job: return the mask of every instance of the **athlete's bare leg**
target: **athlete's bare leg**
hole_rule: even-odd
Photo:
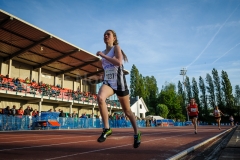
[[[197,118],[195,116],[192,120],[193,126],[194,124],[195,133],[196,135],[197,131]]]
[[[221,129],[220,124],[221,118],[218,118],[217,120],[219,131]]]
[[[125,96],[118,96],[118,98],[121,104],[123,110],[126,116],[129,118],[134,130],[134,134],[137,135],[138,133],[138,131],[135,117],[131,110],[130,105],[129,99],[129,95]]]
[[[101,114],[103,123],[105,128],[108,129],[109,129],[108,113],[108,111],[106,103],[106,99],[110,96],[114,94],[113,89],[107,85],[105,85],[103,84],[100,89],[97,97],[98,103],[100,114]]]

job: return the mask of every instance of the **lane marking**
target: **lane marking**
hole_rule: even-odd
[[[229,131],[233,129],[234,128],[229,128],[231,129],[225,130],[225,131],[218,134],[202,142],[187,149],[167,159],[168,160],[177,160],[182,157],[195,150],[203,145],[216,138]]]
[[[17,143],[20,142],[25,142],[38,141],[44,141],[58,139],[64,139],[62,138],[66,139],[77,138],[79,137],[77,136],[73,137],[69,137],[65,138],[67,137],[55,138],[51,138],[45,139],[47,138],[43,139],[32,140],[18,141],[5,142],[1,142],[1,144]],[[91,136],[80,136],[83,137],[93,137]]]
[[[85,152],[78,153],[69,155],[56,157],[45,159],[46,160],[50,160],[62,158],[72,157],[73,156],[85,154],[96,152],[108,150],[112,149],[119,148],[132,145],[134,144],[125,144],[127,145],[115,146],[117,147],[112,147],[101,149],[94,150]],[[154,141],[156,141],[169,138],[178,137],[187,135],[191,134],[191,135],[194,133],[187,133],[189,134],[184,134],[176,136],[171,136],[162,138],[154,139],[142,142],[140,143],[148,143]]]
[[[1,149],[0,152],[4,151],[19,150],[29,148],[35,148],[46,147],[50,146],[65,145],[69,144],[82,143],[80,142],[84,143],[92,141],[97,141],[95,140],[89,140],[85,141],[81,141],[69,142],[64,143],[52,144],[47,145],[33,146],[23,147],[13,148],[5,149]],[[131,137],[129,136],[124,136],[120,137],[112,137],[107,139],[114,139],[118,138]],[[149,135],[153,135],[157,133],[152,133],[154,134],[147,134]],[[189,133],[187,134],[182,134],[185,135],[191,134],[193,133]],[[161,132],[160,132],[156,134],[161,134]],[[159,138],[162,139],[163,139],[163,138]],[[177,135],[176,137],[178,137]],[[165,138],[167,137],[163,137]],[[144,143],[143,141],[142,143]]]

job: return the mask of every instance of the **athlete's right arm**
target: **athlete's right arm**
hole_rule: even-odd
[[[114,54],[115,54],[113,58],[106,55],[100,51],[99,50],[96,54],[97,56],[101,56],[101,57],[106,59],[106,60],[110,62],[114,65],[118,66],[122,66],[123,61],[123,57],[120,46],[119,45],[115,45],[114,48]]]

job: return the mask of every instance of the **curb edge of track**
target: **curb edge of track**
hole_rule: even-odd
[[[222,135],[223,134],[227,133],[225,132],[230,132],[231,130],[235,128],[234,126],[233,128],[231,128],[219,134],[204,141],[200,143],[185,150],[171,157],[166,159],[167,160],[176,160],[188,154],[189,153],[190,153],[203,145],[216,138]]]

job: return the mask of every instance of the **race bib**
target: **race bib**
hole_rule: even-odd
[[[114,69],[106,69],[105,72],[105,78],[103,79],[108,80],[116,80],[117,78],[116,74]]]
[[[198,110],[195,108],[191,108],[191,112],[196,112]]]

